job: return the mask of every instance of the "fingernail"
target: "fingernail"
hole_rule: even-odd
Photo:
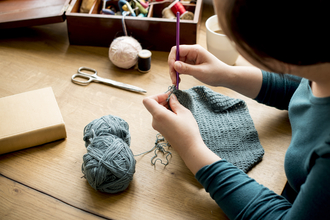
[[[175,94],[172,94],[171,97],[174,101],[177,101],[177,98]]]
[[[175,65],[176,65],[176,69],[181,69],[182,68],[182,64],[180,62],[176,62]]]

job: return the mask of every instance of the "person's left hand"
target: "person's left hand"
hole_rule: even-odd
[[[166,100],[168,98],[168,94],[160,94],[143,99],[143,103],[152,116],[153,120],[152,125],[155,130],[159,131],[177,152],[194,175],[196,174],[198,170],[205,166],[213,163],[221,159],[208,148],[204,143],[199,131],[198,125],[192,114],[188,109],[181,105],[174,94],[172,94],[169,103],[172,111],[168,109],[168,104]]]

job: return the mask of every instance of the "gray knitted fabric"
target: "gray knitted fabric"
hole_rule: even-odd
[[[227,96],[217,93],[204,86],[198,86],[187,90],[175,90],[174,93],[177,97],[180,103],[191,111],[198,124],[201,135],[207,147],[215,153],[221,158],[226,160],[239,168],[245,172],[249,171],[252,167],[262,160],[264,154],[264,150],[260,144],[257,132],[245,102],[243,100],[231,98]]]

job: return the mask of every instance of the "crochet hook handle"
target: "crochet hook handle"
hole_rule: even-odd
[[[179,52],[180,36],[180,12],[178,11],[176,15],[177,20],[176,25],[176,60],[177,62],[180,58]],[[179,89],[179,74],[176,70],[176,89]]]

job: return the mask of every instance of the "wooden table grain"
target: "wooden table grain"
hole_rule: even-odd
[[[129,187],[124,192],[115,194],[102,193],[93,189],[83,177],[81,170],[83,156],[86,152],[83,139],[83,129],[90,121],[109,114],[119,116],[129,123],[131,135],[131,149],[135,155],[153,148],[157,132],[151,128],[151,117],[142,104],[142,99],[147,96],[164,92],[171,83],[168,73],[167,59],[169,52],[152,51],[151,72],[143,74],[134,69],[124,70],[115,67],[108,59],[108,48],[70,45],[67,36],[66,23],[48,25],[25,28],[0,30],[0,97],[7,96],[46,87],[52,87],[66,125],[67,133],[66,139],[0,156],[0,219],[228,219],[197,181],[174,150],[170,148],[172,155],[169,165],[165,167],[158,162],[155,167],[151,165],[152,153],[137,157],[136,173]],[[280,193],[286,181],[283,165],[285,153],[291,139],[291,131],[287,112],[261,105],[228,89],[211,87],[215,91],[236,98],[240,98],[246,101],[265,153],[262,161],[247,174],[277,193]],[[145,95],[130,92],[95,82],[87,86],[80,86],[72,83],[70,78],[82,65],[98,70],[100,76],[144,88],[148,91]],[[203,1],[203,14],[198,37],[199,44],[206,48],[205,25],[206,19],[214,14],[211,0]],[[183,76],[180,89],[188,89],[201,83],[191,77]],[[251,65],[240,56],[236,65]]]

